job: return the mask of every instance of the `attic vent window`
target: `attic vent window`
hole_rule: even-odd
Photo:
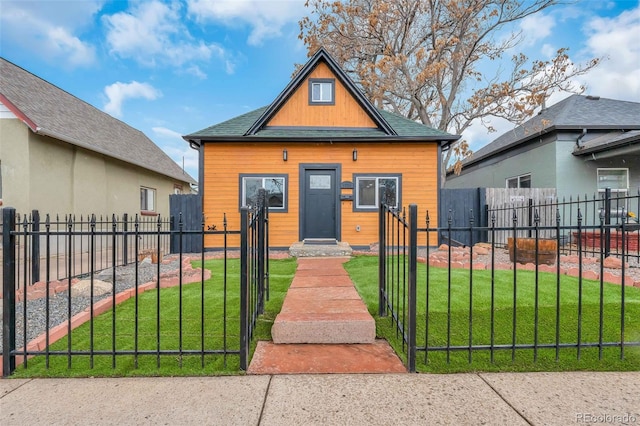
[[[335,79],[309,79],[309,105],[335,105]]]

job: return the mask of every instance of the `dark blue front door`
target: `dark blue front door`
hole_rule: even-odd
[[[337,223],[337,209],[339,206],[338,201],[339,193],[336,184],[336,169],[304,169],[304,188],[301,225],[302,225],[302,238],[322,238],[339,239]]]

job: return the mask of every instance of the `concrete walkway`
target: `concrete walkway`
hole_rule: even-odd
[[[354,373],[406,373],[405,367],[386,340],[376,340],[375,322],[343,266],[349,257],[325,257],[321,258],[298,258],[298,266],[291,285],[285,297],[281,311],[275,319],[272,329],[273,342],[259,341],[248,369],[248,374]]]
[[[438,424],[475,425],[507,425],[640,424],[640,373],[609,373],[572,372],[568,373],[501,373],[440,375],[422,374],[278,375],[190,378],[164,378],[8,379],[0,380],[0,422],[3,426],[44,424],[51,425],[150,425],[154,424],[183,425],[411,425]]]

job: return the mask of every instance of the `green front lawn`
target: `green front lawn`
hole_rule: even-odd
[[[417,370],[423,372],[518,371],[613,370],[640,370],[640,347],[625,347],[625,360],[620,360],[620,348],[603,348],[603,360],[598,359],[598,348],[582,348],[579,361],[575,348],[561,348],[558,362],[554,348],[538,349],[535,363],[533,349],[517,349],[512,361],[512,350],[495,350],[493,363],[488,350],[473,350],[470,363],[468,349],[446,352],[429,351],[426,363],[424,350],[417,353]],[[446,269],[431,268],[429,302],[429,346],[468,346],[471,323],[473,345],[489,345],[491,341],[491,271],[473,271],[473,310],[469,312],[470,287],[468,270],[452,270],[450,298],[447,286],[448,278]],[[161,355],[158,369],[156,355],[139,355],[137,367],[133,355],[117,355],[115,369],[110,355],[94,355],[93,369],[88,355],[73,355],[71,369],[67,367],[68,356],[51,356],[48,370],[43,355],[29,360],[27,369],[19,366],[14,377],[152,376],[238,374],[239,358],[237,354],[206,355],[203,360],[200,355]],[[222,260],[208,260],[204,266],[212,271],[212,279],[205,281],[204,344],[206,349],[223,351],[225,347],[224,327],[227,331],[226,348],[230,351],[238,351],[239,309],[239,260],[229,260],[226,305],[227,322],[223,321],[225,306]],[[195,283],[160,290],[160,348],[165,349],[179,347],[180,301],[182,297],[182,349],[201,349],[201,303],[202,285]],[[406,358],[401,339],[389,317],[377,318],[378,304],[377,257],[361,256],[350,260],[345,266],[369,309],[376,319],[378,336],[388,340],[401,357]],[[258,319],[251,350],[258,340],[269,340],[271,327],[295,273],[296,259],[270,260],[270,301],[266,303],[265,314]],[[511,344],[513,337],[513,271],[495,271],[494,298],[494,345]],[[517,274],[516,342],[533,344],[535,335],[535,284],[533,272],[522,271]],[[554,344],[556,335],[556,275],[540,272],[538,285],[537,336],[539,344]],[[560,341],[577,343],[578,305],[578,279],[562,275],[560,283]],[[140,295],[138,306],[138,350],[157,350],[158,292],[149,291]],[[581,342],[597,342],[599,338],[600,286],[598,282],[584,281],[582,293]],[[620,286],[604,284],[603,341],[617,341],[620,336]],[[135,298],[116,306],[116,350],[134,350]],[[625,341],[640,341],[640,289],[625,287]],[[95,350],[111,350],[112,341],[113,313],[107,312],[93,320],[93,341]],[[426,279],[425,266],[421,264],[418,273],[418,346],[425,347]],[[72,349],[89,350],[92,324],[86,323],[72,332]],[[51,351],[65,351],[68,343],[66,338],[52,345]],[[449,302],[451,315],[447,315]]]
[[[579,361],[577,357],[577,348],[561,348],[557,362],[555,348],[545,349],[519,349],[513,354],[511,349],[495,350],[492,364],[489,350],[473,350],[469,361],[469,349],[446,352],[430,350],[425,363],[425,351],[418,351],[417,370],[423,372],[610,370],[640,370],[640,347],[625,347],[625,360],[620,360],[620,347],[603,348],[601,361],[598,348],[582,348]],[[469,346],[470,324],[473,345],[491,345],[491,271],[473,271],[473,308],[470,314],[470,276],[468,270],[452,269],[451,288],[449,296],[447,269],[430,268],[428,346]],[[519,271],[517,275],[515,341],[519,344],[533,344],[536,337],[539,344],[556,344],[556,274],[539,273],[538,287],[537,332],[535,326],[536,311],[535,306],[536,295],[535,274],[530,271]],[[377,257],[360,256],[352,259],[345,266],[370,311],[376,318],[378,335],[388,340],[399,354],[406,359],[399,334],[390,319],[377,317],[378,306]],[[510,345],[513,341],[513,271],[495,271],[494,292],[494,345]],[[560,276],[560,342],[578,343],[578,309],[579,287],[576,277]],[[598,343],[600,336],[600,282],[584,280],[582,289],[581,342]],[[605,283],[603,290],[603,342],[619,341],[621,334],[621,286]],[[625,287],[625,341],[640,342],[640,288]],[[417,345],[424,348],[426,340],[426,266],[420,263],[418,272]],[[395,295],[402,294],[402,290],[393,289]],[[447,315],[449,302],[451,315]]]

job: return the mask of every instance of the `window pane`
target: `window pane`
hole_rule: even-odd
[[[147,203],[146,190],[145,188],[141,188],[140,191],[140,209],[143,210],[147,210]]]
[[[388,205],[395,207],[397,207],[397,178],[380,178],[378,183],[379,195],[379,202],[384,202]]]
[[[510,178],[512,179],[507,179],[507,188],[518,188],[518,178]]]
[[[155,211],[155,198],[154,200],[155,191],[151,189],[147,189],[147,209],[150,211]]]
[[[316,102],[321,100],[321,84],[319,83],[312,83],[312,101]]]
[[[603,190],[607,188],[611,188],[613,190],[627,190],[627,177],[628,169],[599,169],[598,172],[598,189]]]
[[[357,196],[357,207],[376,207],[376,178],[358,178],[357,183],[358,187],[357,188],[358,191]]]
[[[267,192],[267,202],[269,207],[282,208],[284,207],[284,178],[264,178],[264,187]]]
[[[531,188],[531,175],[524,175],[526,176],[521,176],[519,179],[520,182],[519,187],[522,188]]]
[[[320,100],[324,102],[331,102],[331,94],[332,96],[331,83],[326,82],[328,83],[321,83],[321,96]]]
[[[255,206],[257,202],[258,191],[262,186],[262,178],[244,178],[244,195],[243,206]]]

